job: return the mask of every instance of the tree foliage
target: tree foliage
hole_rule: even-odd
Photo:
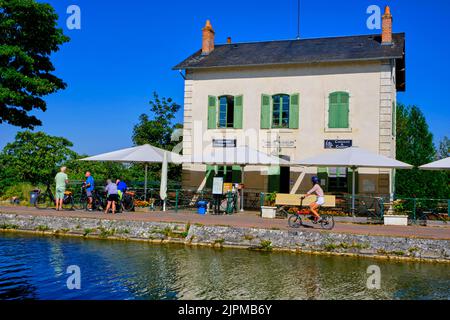
[[[5,122],[15,126],[32,129],[36,126],[41,125],[41,121],[33,115],[28,114],[34,109],[46,111],[46,104],[42,97],[65,88],[66,84],[52,73],[55,69],[50,60],[50,55],[59,50],[59,46],[70,40],[63,33],[62,29],[57,28],[57,16],[52,6],[32,0],[0,0],[0,123]]]
[[[154,91],[153,98],[150,102],[150,115],[146,114],[142,114],[139,118],[139,123],[134,126],[132,139],[135,145],[140,145],[149,144],[167,150],[172,151],[175,146],[180,143],[179,139],[173,139],[173,136],[176,135],[176,130],[182,128],[182,125],[174,122],[175,117],[181,106],[175,102],[170,98],[161,97]],[[177,165],[169,165],[169,180],[179,182],[181,178],[181,166]],[[149,175],[151,179],[160,180],[161,165],[149,165]],[[133,168],[142,172],[144,165],[135,165]]]
[[[450,153],[450,140],[446,135],[440,142],[437,156],[437,160],[448,158]]]
[[[57,171],[59,166],[76,157],[76,153],[70,149],[74,145],[66,138],[50,136],[42,132],[33,133],[29,131],[24,131],[17,134],[14,142],[7,144],[4,149],[0,157],[0,162],[2,167],[2,171],[5,170],[4,177],[13,181],[37,183],[51,183]]]
[[[151,144],[152,145],[164,149],[169,150],[176,144],[171,138],[174,131],[179,125],[172,123],[181,107],[170,98],[166,98],[164,97],[160,99],[158,94],[154,91],[153,95],[153,99],[149,102],[150,106],[150,112],[151,116],[143,113],[139,118],[139,123],[133,128],[133,142],[137,145]]]
[[[420,109],[416,106],[406,106],[399,104],[397,108],[397,159],[415,166],[414,170],[398,170],[396,176],[396,194],[401,197],[446,198],[450,197],[448,183],[446,174],[442,172],[437,172],[423,171],[418,169],[419,166],[435,161],[436,151],[433,141],[433,136],[430,131],[425,118]]]

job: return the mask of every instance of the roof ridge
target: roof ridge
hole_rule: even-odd
[[[339,39],[343,38],[368,37],[381,37],[381,34],[362,34],[361,35],[339,36],[319,37],[311,38],[293,39],[289,39],[267,40],[254,41],[242,42],[234,42],[230,44],[226,43],[216,44],[216,46],[227,46],[241,44],[256,44],[265,43],[286,42],[297,42],[317,40],[324,40]],[[405,32],[396,32],[398,33],[393,33],[393,35],[405,35]]]

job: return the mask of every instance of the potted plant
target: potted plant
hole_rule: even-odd
[[[276,213],[277,209],[275,205],[277,195],[276,191],[272,193],[266,194],[264,200],[264,206],[261,207],[261,213],[263,218],[268,218],[273,219],[276,217]]]
[[[404,201],[402,200],[397,200],[392,203],[392,208],[384,217],[384,223],[385,225],[406,226],[408,225],[408,216]]]

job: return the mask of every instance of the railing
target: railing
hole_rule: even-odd
[[[355,195],[355,213],[353,214],[351,209],[352,205],[352,196],[348,194],[340,194],[336,196],[336,206],[333,208],[323,208],[322,211],[323,213],[330,214],[336,216],[347,216],[366,217],[374,221],[379,221],[383,220],[384,214],[384,208],[386,200],[382,197],[359,195]],[[259,203],[260,207],[264,205],[268,193],[261,193]]]
[[[404,212],[407,213],[411,222],[421,224],[427,221],[437,221],[450,222],[450,199],[437,199],[415,198],[405,198],[399,197],[394,200],[401,200]]]

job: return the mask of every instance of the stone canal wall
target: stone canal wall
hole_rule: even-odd
[[[146,241],[154,243],[178,243],[194,246],[208,246],[216,248],[230,247],[266,251],[288,251],[302,253],[344,255],[353,256],[445,262],[450,263],[450,241],[428,239],[376,236],[311,231],[300,229],[295,231],[229,227],[225,226],[206,226],[197,224],[145,222],[141,221],[108,220],[91,218],[53,217],[9,214],[0,214],[0,232],[30,232],[56,236],[75,236],[87,238]]]

